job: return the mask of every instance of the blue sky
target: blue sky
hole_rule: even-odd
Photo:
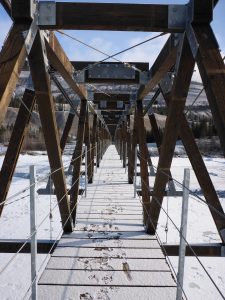
[[[109,54],[113,54],[142,41],[156,34],[157,33],[126,32],[88,31],[65,31],[71,35]],[[123,61],[143,61],[152,64],[168,36],[163,36],[149,43],[143,45],[119,56],[117,58]],[[94,51],[68,38],[57,33],[57,35],[64,49],[71,60],[93,60],[97,61],[105,58],[105,56]],[[214,18],[212,25],[223,55],[225,55],[225,28],[224,24],[225,12],[225,0],[220,0],[214,11]],[[152,0],[148,1],[126,0],[119,0],[113,1],[105,0],[91,1],[79,0],[79,2],[124,3],[171,4],[184,4],[188,2],[185,0]],[[3,7],[0,4],[0,48],[4,40],[11,25],[11,20],[4,11]],[[195,71],[195,79],[199,79],[199,74]],[[74,2],[69,0],[60,2]]]

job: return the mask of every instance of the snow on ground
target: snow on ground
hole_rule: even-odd
[[[37,168],[37,174],[40,181],[37,188],[44,188],[48,179],[42,179],[49,173],[48,160],[45,153],[40,152],[35,155],[21,154],[13,179],[9,192],[7,206],[5,206],[0,222],[0,239],[26,239],[30,235],[29,214],[29,189],[21,194],[10,199],[11,196],[24,189],[29,186],[29,181],[28,177],[29,169],[29,165],[35,164]],[[0,276],[0,291],[1,299],[22,299],[30,284],[30,255],[26,254],[19,254]],[[221,242],[207,206],[199,201],[194,197],[190,197],[188,216],[188,227],[187,240],[191,243],[210,243]],[[186,257],[185,279],[184,288],[187,295],[188,299],[222,299],[198,263],[195,258]],[[37,224],[40,224],[45,217],[46,219],[38,230],[38,239],[54,239],[60,236],[61,230],[60,218],[55,196],[45,195],[37,196]],[[224,209],[225,209],[225,194],[224,190],[225,168],[225,162],[223,158],[212,158],[208,157],[204,159],[212,180],[218,193]],[[225,258],[200,258],[225,296]],[[179,228],[180,224],[180,216],[182,200],[181,197],[165,197],[163,204],[164,209],[167,210],[167,200],[168,202],[168,212]],[[175,179],[182,183],[184,168],[191,166],[187,158],[183,157],[177,157],[173,159],[172,170],[172,174]],[[158,231],[161,240],[164,244],[166,240],[165,224],[167,220],[164,212],[161,212],[159,222]],[[169,221],[168,226],[167,243],[179,243],[179,235],[177,231]],[[198,183],[192,169],[191,170],[191,180],[190,189],[202,197]],[[7,263],[15,254],[0,254],[0,271]],[[47,263],[46,255],[38,255],[38,269],[43,262]],[[66,155],[62,159],[68,167],[70,156]],[[171,260],[175,268],[177,268],[177,257],[171,258]],[[54,209],[52,213],[53,217],[50,221],[49,216],[50,212],[50,206]],[[158,158],[153,156],[153,163],[156,167]],[[150,176],[150,185],[153,186],[154,178]],[[4,157],[0,156],[0,166]],[[181,190],[180,185],[175,188]]]

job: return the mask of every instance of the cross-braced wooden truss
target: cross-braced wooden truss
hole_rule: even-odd
[[[23,102],[26,106],[21,105],[0,174],[0,200],[4,204],[35,103],[37,103],[44,136],[64,231],[68,232],[72,231],[76,215],[75,209],[79,192],[79,180],[82,161],[82,151],[84,142],[88,149],[88,179],[91,184],[93,179],[95,147],[97,142],[97,167],[106,148],[113,140],[126,167],[126,157],[128,157],[128,182],[133,184],[135,148],[139,144],[140,173],[141,175],[144,222],[148,233],[154,234],[156,229],[167,182],[173,183],[170,170],[177,139],[181,139],[215,223],[222,242],[225,243],[225,223],[224,212],[185,115],[184,109],[195,64],[197,63],[223,151],[225,155],[225,69],[218,45],[210,24],[213,18],[213,10],[218,1],[214,0],[192,0],[186,5],[115,4],[53,2],[26,0],[1,0],[2,4],[14,22],[0,54],[0,121],[3,121],[21,71],[27,58],[34,89],[27,87],[24,93]],[[62,29],[109,30],[134,31],[149,31],[171,33],[150,71],[147,64],[140,63],[70,62],[53,31]],[[79,119],[76,144],[71,163],[73,167],[73,187],[68,198],[62,159],[62,155],[75,115],[70,112],[60,141],[54,110],[54,99],[52,95],[49,72],[50,68],[57,72],[80,99]],[[161,93],[168,108],[168,113],[164,132],[162,136],[154,114],[149,114],[149,120],[159,152],[159,159],[154,186],[149,186],[149,167],[152,163],[146,142],[146,133],[143,116],[149,111],[143,108],[143,99],[155,90],[154,100]],[[112,84],[110,91],[88,93],[87,84]],[[117,85],[128,85],[127,90],[122,92],[117,89]],[[135,119],[131,127],[131,114]],[[1,214],[4,205],[0,205]],[[72,210],[72,218],[68,217]],[[94,109],[98,105],[98,112]]]

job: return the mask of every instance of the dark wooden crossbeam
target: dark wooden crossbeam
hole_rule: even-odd
[[[94,102],[96,102],[96,103],[100,101],[111,101],[109,102],[123,101],[125,103],[129,103],[130,99],[130,94],[108,94],[108,95],[101,93],[95,93],[94,96]]]
[[[128,4],[106,3],[82,3],[56,2],[56,25],[49,25],[40,27],[43,29],[63,29],[86,30],[103,30],[126,31],[138,31],[169,32],[182,32],[184,29],[177,28],[169,29],[168,22],[168,5],[137,4]]]
[[[21,250],[21,248],[23,244],[24,244],[26,240],[20,239],[2,239],[4,240],[0,240],[0,253],[16,253],[19,251],[21,254],[28,253],[26,254],[30,253],[31,249],[30,248],[30,242],[29,240]],[[40,254],[48,254],[48,253],[52,254],[56,247],[58,242],[57,242],[54,240],[37,240],[37,253]]]
[[[209,244],[192,244],[191,246],[197,256],[200,256],[205,257],[203,256],[212,257],[224,257],[225,255],[225,247],[223,244],[217,243],[211,243]],[[163,245],[162,250],[165,254],[165,255],[172,256],[179,256],[179,245],[174,245],[166,244],[168,245]],[[189,247],[186,247],[186,256],[195,256]]]
[[[82,69],[87,68],[91,65],[96,64],[96,61],[71,61],[71,63],[76,70],[84,70]],[[149,63],[137,62],[125,62],[129,65],[135,66],[137,68],[142,71],[148,71],[149,69]],[[108,61],[110,62],[102,62],[101,65],[108,65],[123,64],[118,62],[114,62]]]

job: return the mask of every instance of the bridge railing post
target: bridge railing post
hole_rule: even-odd
[[[97,174],[98,160],[98,145],[97,141],[95,146],[96,156],[96,160],[95,171]]]
[[[31,165],[30,168],[30,231],[31,239],[30,243],[31,251],[31,285],[32,297],[31,295],[32,300],[36,300],[38,298],[37,295],[37,268],[36,270],[37,262],[37,242],[36,221],[36,173],[36,169],[34,165]]]
[[[182,300],[183,283],[184,275],[185,254],[186,250],[186,243],[187,227],[188,207],[189,190],[190,180],[190,169],[186,168],[184,171],[183,192],[182,213],[181,218],[180,237],[179,258],[178,268],[177,279],[177,289],[176,300]]]
[[[134,198],[136,197],[137,187],[137,145],[135,148],[135,155],[134,170]]]
[[[87,146],[85,146],[85,197],[87,197],[87,189],[88,175],[88,163],[87,150]]]

